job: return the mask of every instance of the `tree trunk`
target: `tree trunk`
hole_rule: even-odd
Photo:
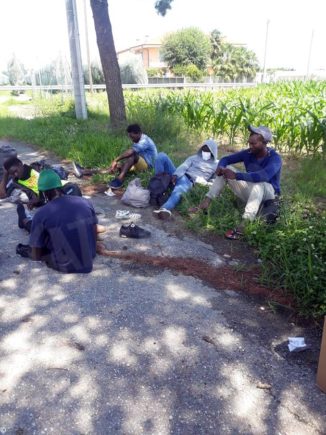
[[[90,0],[94,21],[98,47],[103,71],[105,80],[107,95],[109,106],[111,126],[114,128],[119,128],[126,121],[126,116],[124,100],[120,74],[120,70],[117,58],[113,37],[111,24],[109,16],[107,0]]]

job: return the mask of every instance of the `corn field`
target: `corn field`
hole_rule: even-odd
[[[260,125],[266,125],[272,130],[274,138],[274,146],[281,151],[299,154],[319,155],[326,156],[326,82],[301,82],[297,81],[265,85],[260,85],[256,88],[212,92],[190,91],[166,91],[126,92],[126,101],[128,114],[132,116],[141,109],[163,114],[172,114],[182,117],[187,126],[215,137],[225,139],[230,143],[246,141],[248,135],[247,124]]]

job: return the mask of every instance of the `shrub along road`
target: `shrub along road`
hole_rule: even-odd
[[[271,311],[268,304],[236,291],[232,286],[217,289],[198,278],[172,270],[163,263],[136,262],[101,256],[96,258],[93,272],[87,276],[63,275],[50,270],[45,265],[28,261],[14,255],[17,242],[27,243],[27,235],[17,228],[15,205],[5,202],[1,204],[0,303],[1,311],[0,374],[0,433],[133,433],[188,434],[245,433],[324,434],[326,411],[326,396],[314,386],[319,338],[314,336],[313,330],[301,328],[286,321],[285,316]],[[103,241],[107,249],[144,258],[148,256],[158,258],[175,257],[176,264],[184,257],[203,262],[213,274],[220,270],[222,276],[228,263],[236,260],[224,256],[222,251],[183,232],[181,224],[176,221],[169,224],[154,220],[149,209],[141,210],[142,218],[139,224],[152,232],[152,238],[144,242],[118,238],[118,230],[121,223],[114,218],[115,210],[123,207],[118,199],[98,194],[91,198],[99,214],[100,222],[107,225],[109,230]],[[312,349],[301,354],[289,355],[285,342],[288,336],[305,336]],[[22,144],[14,144],[24,162],[40,159],[40,154],[30,147]],[[240,273],[242,266],[238,263],[233,275]]]

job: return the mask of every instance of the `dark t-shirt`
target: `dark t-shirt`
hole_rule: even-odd
[[[92,271],[93,263],[93,259],[96,254],[96,237],[94,231],[94,225],[97,224],[97,218],[93,207],[90,202],[83,198],[75,196],[62,196],[49,202],[37,211],[33,219],[29,243],[31,247],[39,248],[43,248],[49,253],[45,260],[50,267],[65,273],[87,273]]]

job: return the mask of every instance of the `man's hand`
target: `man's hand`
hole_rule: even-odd
[[[216,171],[216,175],[218,176],[222,176],[223,174],[223,172],[225,168],[219,167],[218,167]]]
[[[178,177],[176,175],[172,175],[171,182],[174,186],[175,185]]]
[[[223,175],[225,179],[229,179],[232,180],[236,179],[236,173],[230,169],[226,168],[224,168],[223,171]]]
[[[111,165],[108,170],[109,173],[112,173],[116,171],[118,163],[116,160],[112,160],[114,161],[111,164]]]

